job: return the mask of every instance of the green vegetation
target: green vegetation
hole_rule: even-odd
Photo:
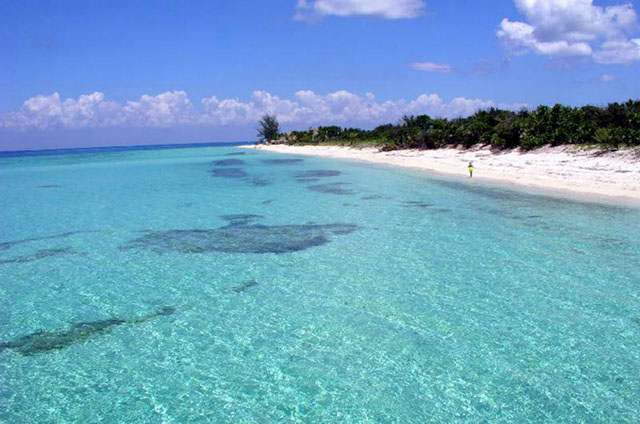
[[[279,124],[275,115],[271,115],[265,114],[259,122],[258,132],[257,135],[260,142],[268,142],[277,139],[280,129]]]
[[[370,131],[354,128],[343,128],[336,126],[332,126],[324,127],[323,126],[316,128],[312,128],[306,131],[295,131],[285,134],[281,134],[280,140],[290,144],[311,145],[335,145],[358,146],[371,146],[369,145],[381,146],[385,145],[386,140],[378,130],[378,128]]]
[[[469,147],[478,143],[489,145],[501,149],[520,147],[527,150],[549,145],[589,145],[598,144],[604,147],[640,146],[640,100],[630,100],[625,103],[612,103],[604,107],[586,106],[577,108],[560,105],[539,107],[534,110],[515,112],[497,109],[482,110],[469,117],[453,119],[433,118],[427,115],[403,117],[399,124],[381,125],[372,130],[366,130],[333,126],[313,128],[306,131],[295,131],[279,135],[279,141],[291,144],[322,144],[360,146],[379,146],[385,150],[406,149],[431,149],[449,146],[460,146]]]

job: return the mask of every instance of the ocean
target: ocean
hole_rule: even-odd
[[[518,191],[463,178],[446,177],[404,169],[305,156],[283,155],[229,146],[127,148],[0,155],[0,423],[428,423],[636,423],[640,421],[640,211],[622,206],[577,202]]]

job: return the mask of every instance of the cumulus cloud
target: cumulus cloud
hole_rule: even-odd
[[[289,100],[264,91],[254,91],[248,101],[231,98],[221,99],[215,96],[203,98],[198,106],[194,105],[184,91],[170,91],[153,96],[144,94],[138,100],[122,103],[106,100],[104,94],[99,92],[81,95],[76,99],[62,99],[58,93],[36,96],[26,100],[20,110],[0,115],[0,128],[13,129],[37,129],[42,130],[67,128],[142,127],[158,128],[186,126],[199,127],[210,127],[234,125],[254,125],[263,114],[276,114],[280,123],[291,126],[304,126],[314,124],[362,125],[366,126],[396,121],[404,115],[428,114],[432,116],[452,118],[471,115],[478,110],[496,106],[492,100],[457,98],[447,102],[436,94],[422,94],[412,100],[401,99],[378,101],[371,92],[362,96],[343,90],[325,94],[318,94],[309,90],[300,90]],[[516,110],[526,106],[521,104],[509,105],[501,104],[497,107]]]
[[[143,95],[138,101],[129,101],[123,105],[113,101],[106,101],[103,93],[97,92],[81,95],[76,99],[68,99],[62,100],[58,92],[48,95],[39,95],[26,100],[19,111],[0,115],[0,128],[35,128],[39,129],[62,128],[110,127],[117,126],[148,127],[167,127],[193,123],[196,113],[185,91],[170,91],[155,96]]]
[[[122,107],[121,114],[122,123],[134,126],[166,127],[192,124],[196,118],[196,113],[194,108],[185,91],[171,91],[152,96],[144,95],[137,101],[129,101]]]
[[[437,73],[451,73],[455,71],[450,65],[444,64],[440,64],[433,62],[414,62],[410,65],[413,69],[421,71]]]
[[[621,64],[640,60],[640,39],[631,37],[638,29],[637,15],[631,3],[603,7],[594,5],[592,0],[514,0],[517,9],[526,18],[526,22],[514,21],[504,18],[500,24],[497,34],[500,39],[517,53],[533,52],[541,55],[561,57],[573,56],[590,58],[596,62],[606,64]]]
[[[423,0],[298,0],[294,17],[295,20],[316,20],[326,16],[332,15],[344,17],[349,16],[372,16],[387,19],[392,19],[413,18],[418,16],[423,12],[425,5]]]
[[[594,57],[597,62],[605,64],[614,64],[629,63],[640,60],[640,38],[634,38],[636,39],[624,40],[611,40],[602,43],[601,50],[595,52]]]

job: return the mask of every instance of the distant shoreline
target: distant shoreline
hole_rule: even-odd
[[[575,200],[601,202],[640,207],[640,150],[636,148],[623,148],[613,151],[607,151],[590,148],[570,146],[546,147],[531,151],[517,149],[494,152],[487,146],[474,146],[468,149],[458,148],[445,148],[430,150],[399,150],[384,152],[376,148],[356,148],[341,146],[303,146],[277,144],[273,145],[257,145],[257,149],[278,153],[308,155],[360,161],[377,164],[398,166],[431,172],[446,174],[468,180],[467,165],[472,160],[475,168],[473,180],[513,185],[525,189]],[[237,146],[241,148],[254,148],[254,146]]]
[[[205,142],[201,143],[186,143],[152,144],[130,145],[114,145],[83,147],[72,147],[48,149],[30,150],[12,150],[0,151],[0,157],[38,156],[85,153],[108,152],[130,151],[143,150],[158,150],[179,149],[209,147],[236,147],[244,145],[254,145],[250,142]]]

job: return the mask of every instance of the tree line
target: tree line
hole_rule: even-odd
[[[427,115],[404,116],[399,123],[382,125],[370,130],[332,126],[322,126],[304,131],[294,131],[277,135],[278,141],[293,144],[369,144],[381,146],[384,150],[405,149],[433,149],[448,146],[461,146],[468,147],[480,143],[503,149],[519,147],[529,150],[547,145],[594,144],[617,148],[621,146],[640,146],[640,100],[630,100],[625,103],[611,103],[602,107],[593,106],[571,107],[558,104],[551,106],[539,106],[533,110],[510,111],[494,108],[479,111],[469,117],[451,119],[431,117]]]

